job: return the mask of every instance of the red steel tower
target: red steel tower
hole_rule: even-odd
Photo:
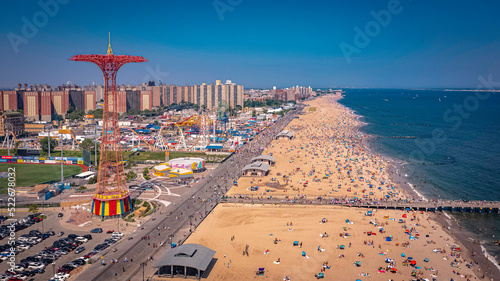
[[[96,194],[93,198],[92,209],[93,214],[103,217],[127,214],[132,208],[132,204],[130,198],[130,194],[126,185],[126,178],[123,165],[123,159],[120,142],[120,135],[118,122],[116,80],[117,73],[121,66],[127,63],[136,62],[136,63],[148,61],[141,56],[113,55],[109,42],[107,55],[75,55],[68,60],[77,61],[82,61],[95,63],[102,71],[104,78],[104,100],[103,119],[99,170],[96,190]]]

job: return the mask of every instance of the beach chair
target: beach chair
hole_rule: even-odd
[[[264,274],[264,272],[265,268],[259,268],[257,272],[256,270],[256,275],[261,276],[265,275]]]

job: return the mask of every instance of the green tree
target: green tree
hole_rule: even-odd
[[[37,204],[33,204],[29,206],[29,212],[35,213],[38,212],[38,206]]]
[[[18,149],[21,143],[21,141],[17,141],[14,146],[14,147],[12,151],[13,155],[18,155]]]
[[[68,108],[67,113],[69,114],[73,112],[74,110],[75,112],[75,107],[71,105],[69,105]]]
[[[97,176],[95,176],[91,177],[88,181],[88,184],[93,184],[97,183]]]
[[[48,152],[48,137],[46,137],[40,140],[40,144],[42,152]],[[51,138],[50,141],[51,152],[58,144],[58,141],[55,139]]]
[[[75,110],[73,111],[67,115],[67,118],[73,120],[77,120],[82,119],[84,115],[85,115],[83,111],[79,110]]]
[[[91,139],[87,138],[83,140],[79,145],[80,148],[86,150],[90,151],[93,147],[94,145],[94,141]]]
[[[99,119],[103,117],[103,109],[98,109],[94,110],[91,110],[87,113],[90,115],[94,115],[94,118],[98,118]]]

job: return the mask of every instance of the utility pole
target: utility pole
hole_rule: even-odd
[[[61,184],[63,184],[64,177],[63,172],[63,138],[61,133],[58,135],[60,135],[61,147]]]
[[[94,167],[97,167],[97,126],[98,122],[96,121],[95,120],[94,133],[94,144],[95,156]]]
[[[48,156],[50,159],[50,146],[51,148],[50,139],[50,130],[51,126],[50,124],[46,124],[44,127],[44,131],[47,127],[49,128],[48,133]]]

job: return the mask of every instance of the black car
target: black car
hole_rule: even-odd
[[[64,216],[64,214],[63,213],[59,213],[58,216],[59,218]]]
[[[71,271],[75,268],[71,266],[70,265],[64,264],[61,268],[68,271]]]
[[[73,240],[79,236],[75,234],[69,234],[68,237],[69,238]]]
[[[36,230],[32,230],[28,233],[31,235],[41,235],[42,233],[40,231]]]
[[[55,261],[51,258],[44,258],[39,262],[41,262],[47,265],[48,264],[52,263],[53,262]]]
[[[55,232],[53,231],[48,231],[44,233],[47,234],[51,236],[55,235]]]
[[[83,235],[83,237],[89,240],[92,240],[92,235],[88,234],[84,234],[86,235]]]
[[[81,265],[85,265],[87,263],[85,261],[81,259],[76,259],[78,260],[74,260],[73,263],[75,263],[81,266]]]
[[[24,275],[30,277],[35,276],[33,275],[37,274],[32,271],[23,271],[19,274]]]

